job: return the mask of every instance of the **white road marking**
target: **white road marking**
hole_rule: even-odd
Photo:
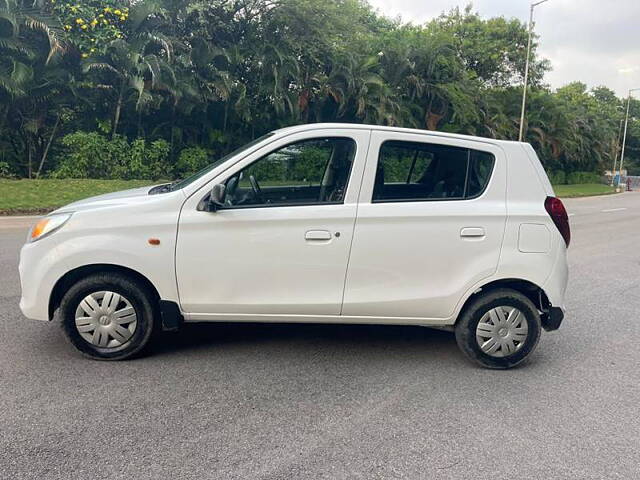
[[[618,211],[622,211],[628,209],[625,207],[621,208],[605,209],[601,210],[601,212],[605,213]]]

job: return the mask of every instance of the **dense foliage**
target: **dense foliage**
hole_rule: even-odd
[[[422,26],[404,24],[381,16],[362,0],[140,0],[0,0],[0,175],[21,177],[162,178],[183,176],[266,131],[291,124],[323,121],[362,122],[440,130],[507,139],[517,138],[527,35],[525,25],[516,19],[480,18],[470,8],[448,12]],[[625,102],[604,86],[589,91],[579,81],[553,91],[544,85],[544,74],[551,66],[537,55],[534,41],[526,140],[532,143],[555,178],[565,181],[576,171],[600,172],[614,163]],[[627,157],[631,166],[640,158],[640,102],[633,102]]]

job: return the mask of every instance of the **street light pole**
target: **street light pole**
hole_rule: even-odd
[[[620,153],[620,145],[622,134],[623,127],[624,123],[624,119],[620,120],[619,132],[616,140],[614,156],[614,161],[613,166],[611,172],[611,179],[610,186],[613,187],[614,185],[614,181],[615,175],[618,156]]]
[[[621,178],[624,159],[626,140],[628,123],[629,113],[631,98],[631,92],[640,90],[640,88],[629,89],[626,111],[624,128],[623,139],[621,154],[619,169],[619,181]]]
[[[549,0],[541,0],[530,5],[530,15],[528,27],[528,34],[527,53],[525,65],[525,71],[523,91],[522,100],[519,133],[518,141],[523,142],[525,109],[526,103],[526,97],[528,82],[528,78],[530,58],[531,41],[532,37],[533,25],[534,8],[539,5]]]

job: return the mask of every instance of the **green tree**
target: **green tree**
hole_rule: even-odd
[[[11,0],[0,0],[0,132],[6,140],[2,141],[3,157],[8,156],[4,149],[12,150],[14,158],[14,171],[27,177],[38,176],[45,163],[52,142],[57,132],[65,100],[73,97],[73,92],[69,89],[70,77],[64,62],[65,47],[61,42],[54,21],[43,11],[19,1]],[[5,136],[6,131],[12,132]]]
[[[470,8],[451,10],[421,25],[410,25],[381,16],[362,0],[38,0],[0,0],[0,159],[3,175],[36,176],[69,169],[68,158],[102,142],[126,142],[131,163],[113,154],[110,175],[183,175],[203,162],[204,154],[214,158],[269,130],[298,123],[323,121],[362,122],[439,130],[507,139],[517,138],[527,35],[526,24],[515,19],[483,18]],[[558,179],[585,170],[596,172],[611,167],[619,151],[620,124],[626,104],[605,86],[590,90],[575,82],[553,92],[543,82],[549,63],[538,55],[534,40],[529,101],[526,119],[526,140],[531,142],[546,166]],[[640,172],[640,103],[632,101],[625,164]],[[87,164],[88,176],[99,170]],[[72,134],[83,131],[85,142]],[[80,155],[89,162],[93,156]]]

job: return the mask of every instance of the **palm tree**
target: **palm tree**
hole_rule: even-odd
[[[0,113],[0,133],[8,123],[10,127],[18,131],[23,153],[26,157],[27,178],[32,178],[34,158],[39,158],[39,166],[36,176],[40,174],[60,122],[60,114],[54,114],[60,104],[61,91],[69,91],[70,76],[62,58],[66,50],[58,36],[59,32],[55,26],[55,22],[36,8],[14,0],[0,0],[0,103],[3,107]],[[20,149],[16,139],[10,138],[15,151]]]
[[[97,72],[97,79],[93,87],[99,90],[108,92],[114,106],[111,131],[112,137],[117,134],[123,107],[128,100],[135,101],[135,112],[141,112],[151,105],[156,91],[167,90],[171,91],[170,86],[175,83],[175,76],[169,62],[170,58],[170,52],[165,41],[160,41],[156,38],[146,35],[140,35],[129,42],[123,39],[114,40],[108,45],[106,53],[103,57],[88,61],[84,66],[84,72]]]
[[[320,104],[329,101],[336,105],[335,117],[349,121],[362,121],[371,123],[390,124],[396,124],[400,107],[393,97],[393,93],[384,79],[380,74],[381,67],[377,56],[366,56],[355,54],[347,53],[339,58],[328,76],[320,77],[319,90]]]

